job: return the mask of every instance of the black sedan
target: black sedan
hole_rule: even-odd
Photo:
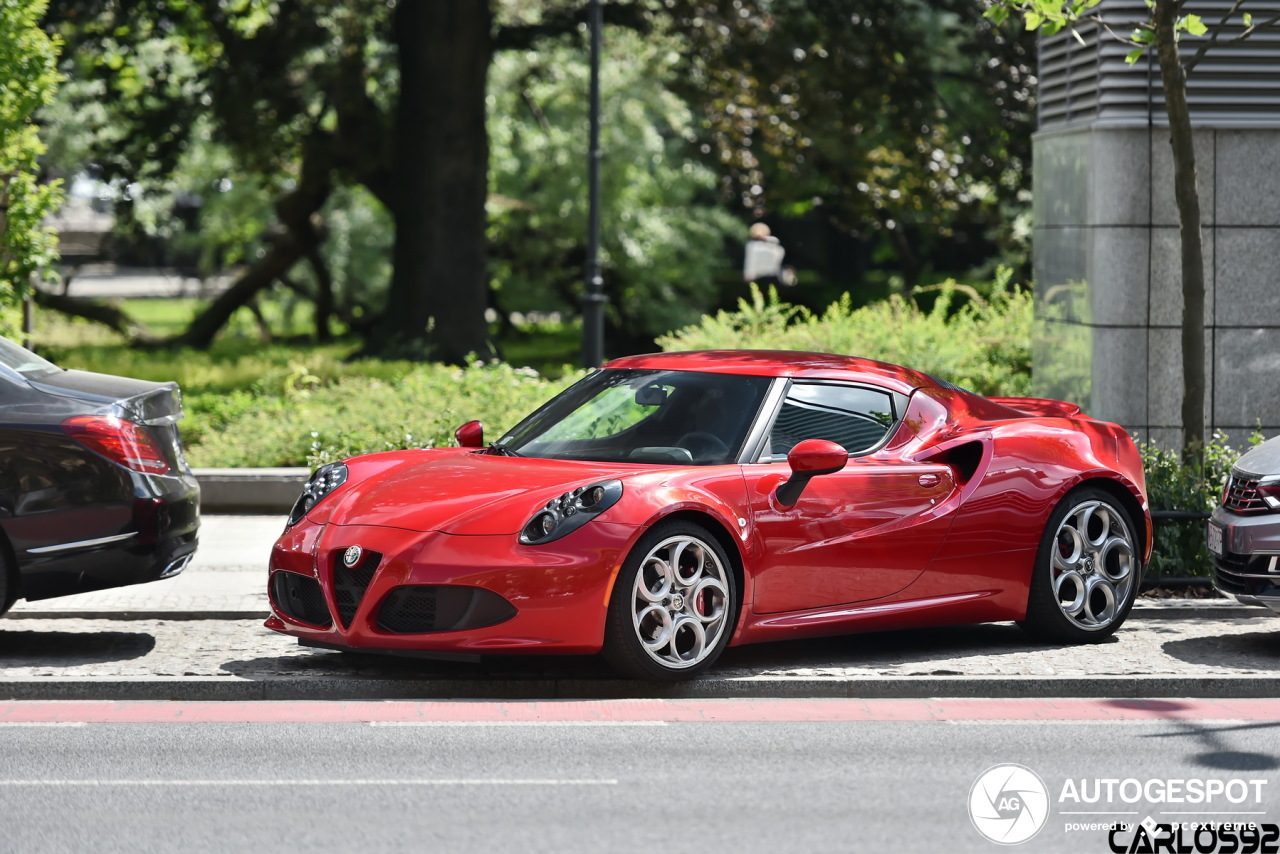
[[[199,519],[199,488],[184,458],[176,425],[183,413],[176,383],[157,383],[60,368],[0,336],[0,614],[18,599],[36,600],[167,578],[182,572],[196,550]]]
[[[1218,590],[1248,604],[1260,604],[1280,613],[1280,438],[1274,438],[1259,445],[1242,456],[1232,468],[1220,505],[1211,516],[1207,529],[1207,545],[1215,563],[1215,584]]]

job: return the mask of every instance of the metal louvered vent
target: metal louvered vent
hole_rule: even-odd
[[[1124,63],[1129,48],[1092,23],[1076,28],[1079,39],[1069,30],[1041,39],[1039,53],[1039,127],[1043,130],[1085,122],[1128,124],[1164,119],[1163,90],[1157,56],[1153,47],[1134,65]],[[1188,79],[1188,97],[1193,122],[1201,126],[1245,126],[1280,125],[1280,31],[1259,29],[1246,42],[1232,43],[1229,39],[1242,31],[1239,11],[1213,47],[1205,55]],[[1117,33],[1128,35],[1134,22],[1147,19],[1148,9],[1143,0],[1104,0],[1096,9]],[[1184,12],[1200,15],[1212,29],[1234,5],[1234,0],[1191,0]],[[1184,58],[1191,57],[1208,36],[1197,38],[1184,35],[1181,48]]]

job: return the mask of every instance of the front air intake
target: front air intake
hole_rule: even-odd
[[[287,571],[277,571],[272,574],[269,587],[273,603],[278,611],[298,621],[323,628],[332,627],[332,620],[319,583],[314,578]]]
[[[476,587],[437,585],[407,585],[394,588],[383,601],[378,611],[377,626],[384,631],[396,634],[420,634],[481,628],[498,624],[516,615],[516,609],[506,599],[491,591]]]

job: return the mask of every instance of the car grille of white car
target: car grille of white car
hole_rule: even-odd
[[[1230,478],[1224,496],[1223,505],[1226,509],[1241,513],[1258,512],[1265,512],[1269,509],[1258,491],[1259,480],[1255,478],[1247,478],[1232,474]]]

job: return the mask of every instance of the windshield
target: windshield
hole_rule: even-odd
[[[597,461],[713,465],[735,462],[773,378],[680,371],[650,370],[603,370],[592,374],[557,396],[510,431],[497,444],[503,449],[531,457]]]
[[[59,368],[50,362],[23,348],[5,338],[0,337],[0,364],[5,366],[25,376],[34,377],[59,372]]]

